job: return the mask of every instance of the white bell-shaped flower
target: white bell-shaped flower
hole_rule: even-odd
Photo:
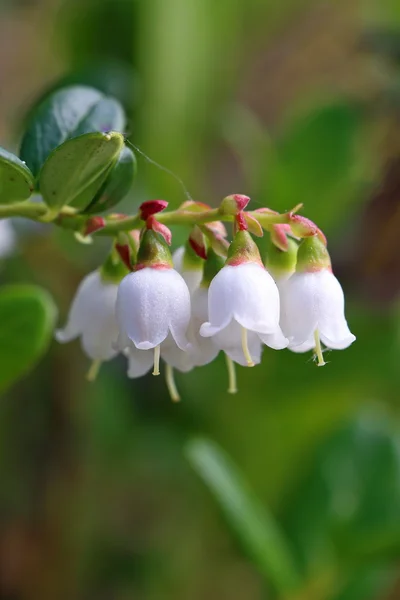
[[[16,243],[16,237],[15,232],[9,220],[0,220],[0,258],[10,255],[13,251],[15,247]]]
[[[149,229],[144,234],[141,241],[136,268],[135,272],[128,274],[121,282],[118,290],[116,310],[117,321],[119,330],[118,346],[122,351],[131,341],[138,350],[145,350],[154,349],[155,361],[154,373],[158,375],[158,364],[160,356],[160,346],[170,334],[180,350],[186,350],[189,346],[186,333],[189,325],[191,308],[189,290],[182,276],[172,268],[172,260],[168,247],[157,233]]]
[[[259,359],[258,342],[252,334],[264,343],[276,349],[286,348],[288,342],[279,328],[280,309],[279,292],[272,277],[261,264],[257,247],[246,231],[238,231],[231,246],[226,266],[222,268],[212,281],[210,286],[208,303],[209,321],[201,325],[200,334],[206,337],[214,336],[218,346],[225,351],[234,360],[241,362],[242,355],[248,365],[252,367]]]
[[[320,365],[324,364],[321,347],[320,340],[330,349],[345,349],[356,339],[349,329],[344,312],[345,303],[343,291],[339,282],[332,272],[329,255],[323,243],[317,237],[304,240],[299,248],[298,261],[296,272],[285,282],[280,285],[281,307],[281,324],[284,334],[289,338],[289,348],[296,352],[305,352],[315,347]]]
[[[203,261],[192,252],[190,255],[187,247],[181,246],[175,250],[172,256],[173,264],[175,269],[183,278],[186,283],[191,294],[197,289],[201,282],[203,274],[201,263]]]
[[[330,270],[325,269],[320,271],[305,273],[296,273],[286,282],[281,287],[282,317],[281,323],[283,331],[289,339],[291,350],[301,346],[297,351],[306,351],[314,346],[314,334],[317,330],[321,339],[327,347],[334,349],[345,349],[357,338],[350,332],[344,313],[344,295],[340,283]]]
[[[62,343],[68,342],[75,338],[80,337],[84,351],[93,361],[108,361],[118,353],[113,345],[118,333],[115,310],[118,286],[115,282],[104,280],[98,269],[85,277],[79,286],[73,301],[65,328],[56,331],[55,338]]]
[[[118,291],[116,312],[118,325],[120,332],[133,342],[136,348],[143,350],[153,349],[161,344],[170,333],[180,349],[185,350],[189,346],[186,334],[190,318],[190,295],[186,284],[181,276],[173,268],[160,269],[147,267],[128,275],[121,282]]]

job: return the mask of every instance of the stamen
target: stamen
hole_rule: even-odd
[[[91,382],[95,381],[98,375],[102,362],[101,360],[93,360],[89,369],[86,376],[87,381]]]
[[[246,362],[248,367],[253,367],[254,365],[248,346],[247,333],[247,329],[243,327],[242,326],[241,336],[242,348]]]
[[[181,399],[175,382],[174,373],[173,367],[167,363],[166,368],[166,384],[172,401],[175,402],[179,402]]]
[[[326,364],[324,360],[321,345],[319,334],[318,330],[316,329],[314,333],[315,347],[315,353],[318,359],[318,366],[323,366]]]
[[[235,365],[231,358],[226,354],[225,353],[226,364],[228,372],[228,382],[229,380],[228,389],[228,393],[233,394],[237,393],[238,389],[237,390],[236,370]]]
[[[161,375],[160,374],[159,366],[160,364],[160,345],[159,345],[154,348],[154,366],[152,374],[155,376]]]

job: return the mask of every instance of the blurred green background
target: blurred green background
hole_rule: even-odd
[[[261,367],[238,370],[239,394],[229,397],[222,355],[215,363],[176,378],[184,401],[171,404],[161,377],[128,381],[123,358],[106,365],[93,385],[84,380],[88,365],[77,342],[60,348],[55,343],[37,369],[4,394],[0,403],[0,599],[177,600],[282,598],[286,600],[394,600],[400,597],[400,443],[398,422],[400,333],[399,320],[400,261],[398,255],[400,222],[400,4],[395,0],[334,1],[285,0],[2,0],[0,7],[0,142],[16,150],[29,106],[50,89],[70,82],[91,85],[119,98],[129,115],[129,138],[149,156],[181,177],[193,198],[215,205],[228,193],[245,193],[252,197],[251,208],[266,206],[282,211],[303,201],[305,213],[327,233],[334,269],[346,290],[348,322],[358,341],[346,351],[327,353],[328,366],[317,370],[309,356],[265,349]],[[0,281],[41,283],[56,298],[62,323],[79,280],[105,258],[108,243],[81,246],[69,233],[15,223],[20,233],[18,253],[2,262]],[[132,213],[143,199],[164,198],[175,208],[187,198],[177,180],[139,156],[138,178],[123,208]],[[186,231],[175,231],[175,244],[182,242]]]

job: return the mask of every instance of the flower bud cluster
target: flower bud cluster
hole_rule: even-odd
[[[229,215],[234,224],[233,240],[229,244],[225,227],[220,221],[195,224],[186,244],[170,254],[171,232],[155,215],[167,207],[164,201],[152,201],[141,205],[142,230],[140,235],[124,234],[127,239],[117,238],[113,251],[103,267],[87,276],[78,288],[65,329],[57,332],[57,338],[61,343],[80,336],[84,350],[96,365],[121,353],[128,359],[127,377],[137,378],[152,370],[154,375],[160,374],[160,360],[164,360],[167,383],[172,399],[180,399],[173,378],[173,369],[184,372],[211,362],[221,352],[225,353],[230,377],[229,392],[237,391],[233,363],[249,367],[260,363],[264,345],[279,351],[286,348],[295,352],[314,350],[319,364],[324,364],[321,342],[328,348],[344,349],[355,340],[345,320],[343,291],[332,270],[324,236],[314,223],[291,212],[283,223],[268,209],[248,215],[244,210],[249,200],[246,196],[234,195],[224,199],[220,208],[221,216]],[[269,247],[264,265],[252,234],[264,229],[269,232]],[[204,215],[203,204],[185,203],[185,213]],[[89,373],[92,379],[96,371],[94,366]],[[266,214],[270,222],[262,224]]]

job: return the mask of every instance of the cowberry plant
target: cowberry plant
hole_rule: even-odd
[[[92,362],[88,372],[88,380],[95,379],[100,365],[121,353],[128,359],[128,377],[137,378],[152,370],[153,376],[161,373],[160,360],[164,360],[167,385],[173,400],[179,400],[173,374],[174,368],[184,372],[211,362],[221,351],[225,353],[229,377],[228,392],[236,392],[235,362],[247,368],[260,363],[263,346],[296,352],[314,351],[318,367],[325,364],[322,346],[333,349],[345,349],[355,340],[344,317],[344,299],[341,286],[333,274],[325,236],[315,223],[298,214],[301,204],[281,214],[268,207],[248,211],[250,198],[242,194],[229,194],[214,208],[202,202],[187,200],[176,210],[169,211],[165,200],[146,200],[133,215],[112,212],[129,191],[136,172],[135,156],[122,132],[126,126],[124,112],[118,102],[91,88],[71,87],[55,92],[37,106],[31,115],[18,157],[1,149],[0,218],[21,217],[67,229],[81,243],[93,242],[99,235],[110,238],[110,252],[105,262],[83,280],[76,293],[65,328],[55,332],[57,340],[64,343],[80,336],[83,349]],[[185,226],[189,232],[186,244],[171,255],[172,237],[170,225]],[[269,235],[269,248],[264,262],[254,238]]]

